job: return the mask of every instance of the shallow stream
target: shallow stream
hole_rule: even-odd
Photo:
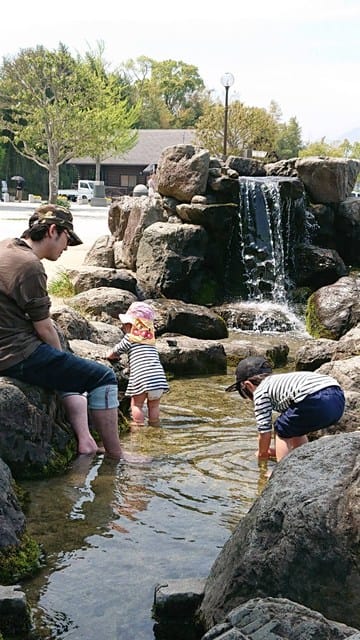
[[[124,448],[152,456],[152,463],[138,468],[98,457],[91,459],[84,456],[77,459],[65,476],[25,484],[32,498],[27,517],[28,531],[43,545],[47,563],[36,578],[22,585],[32,606],[39,638],[72,640],[153,640],[153,621],[151,614],[155,585],[170,579],[207,576],[221,548],[239,521],[247,512],[266,483],[266,465],[259,467],[255,455],[257,440],[251,403],[241,400],[237,394],[225,394],[224,389],[234,378],[229,375],[171,381],[171,392],[164,397],[162,404],[162,427],[146,428],[123,437]],[[302,341],[287,334],[282,339],[294,350]],[[252,335],[258,346],[262,336]]]

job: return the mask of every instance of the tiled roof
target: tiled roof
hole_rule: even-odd
[[[195,144],[195,131],[190,129],[146,129],[138,131],[138,140],[135,146],[125,154],[117,156],[112,156],[102,160],[101,165],[141,165],[158,164],[161,153],[165,147],[181,144]],[[75,164],[94,164],[95,160],[89,157],[71,158],[68,163]]]

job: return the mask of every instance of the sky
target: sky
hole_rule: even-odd
[[[296,116],[305,143],[325,137],[327,142],[341,140],[350,132],[360,127],[360,0],[227,0],[223,3],[213,0],[147,0],[96,2],[92,0],[63,0],[46,3],[42,0],[17,0],[14,10],[8,13],[8,22],[3,21],[0,38],[0,61],[5,56],[16,56],[21,49],[41,45],[53,51],[61,41],[75,54],[97,49],[100,42],[104,45],[104,58],[114,69],[126,61],[144,55],[159,61],[172,59],[196,66],[207,89],[212,90],[215,97],[224,100],[225,92],[221,84],[221,76],[226,72],[232,73],[235,80],[229,91],[229,101],[237,99],[249,106],[268,108],[273,99],[281,109],[283,123]]]

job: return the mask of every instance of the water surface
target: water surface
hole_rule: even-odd
[[[46,566],[36,578],[23,586],[33,607],[37,627],[46,638],[86,640],[97,638],[104,640],[150,640],[154,637],[151,610],[155,585],[170,579],[206,576],[223,545],[240,519],[248,510],[266,482],[266,467],[259,468],[255,455],[257,440],[251,403],[241,401],[237,394],[224,394],[224,388],[229,382],[229,376],[213,376],[204,378],[172,380],[170,392],[162,403],[162,424],[160,428],[146,427],[122,439],[127,450],[144,453],[154,457],[150,465],[135,467],[98,458],[79,457],[64,477],[27,483],[32,499],[27,518],[29,531],[43,546],[46,556]]]

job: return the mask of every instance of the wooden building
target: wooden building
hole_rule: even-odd
[[[105,183],[106,195],[115,196],[131,194],[136,184],[146,184],[148,177],[156,168],[162,152],[165,147],[181,144],[195,144],[195,131],[188,129],[147,129],[138,131],[138,141],[132,149],[123,155],[109,157],[101,162],[101,180]],[[95,179],[95,162],[93,158],[85,157],[83,158],[72,158],[68,163],[75,167],[78,173],[78,179]]]

